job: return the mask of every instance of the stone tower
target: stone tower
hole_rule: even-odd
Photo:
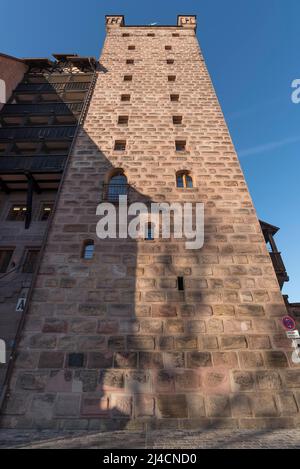
[[[196,38],[196,16],[179,16],[177,26],[125,26],[123,16],[107,16],[107,32],[96,83],[84,124],[80,129],[70,156],[27,314],[27,318],[10,383],[10,391],[2,417],[2,427],[81,429],[204,428],[208,427],[261,428],[296,425],[298,420],[300,372],[291,362],[291,349],[282,332],[280,319],[286,311],[278,283],[245,180]],[[205,206],[205,241],[202,250],[187,250],[182,239],[98,239],[96,235],[96,208],[101,201],[112,199],[120,186],[128,201],[181,202],[203,202]]]

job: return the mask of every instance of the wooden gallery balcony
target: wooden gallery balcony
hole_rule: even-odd
[[[76,127],[72,126],[52,126],[46,127],[4,127],[0,128],[0,142],[21,141],[31,141],[53,140],[58,141],[67,140],[71,140],[74,138]]]

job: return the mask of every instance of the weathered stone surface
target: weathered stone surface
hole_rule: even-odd
[[[264,362],[262,353],[258,352],[250,351],[241,351],[240,353],[239,351],[239,356],[242,368],[249,369],[256,369],[261,368],[264,366]]]
[[[155,36],[150,38],[146,34],[154,31],[153,27],[128,28],[117,23],[108,24],[108,35],[101,58],[101,65],[85,118],[72,151],[46,243],[45,251],[26,318],[26,323],[19,349],[24,358],[17,360],[11,382],[12,394],[28,394],[30,405],[36,396],[56,395],[53,414],[47,398],[25,408],[24,414],[5,414],[9,426],[53,426],[106,431],[121,428],[149,429],[192,428],[198,425],[231,429],[258,423],[265,427],[297,420],[292,414],[284,414],[279,394],[289,393],[288,408],[293,409],[292,393],[295,399],[300,388],[297,367],[288,362],[291,350],[276,336],[283,330],[279,320],[286,311],[275,274],[245,181],[217,101],[191,24],[170,28],[155,28]],[[174,238],[145,240],[143,235],[138,239],[99,239],[95,232],[99,216],[95,214],[99,202],[106,200],[105,186],[119,170],[127,177],[129,202],[205,202],[205,242],[201,249],[187,250],[184,240]],[[281,416],[273,414],[272,405],[264,416],[262,402],[251,402],[258,393],[273,399]],[[176,172],[189,170],[194,188],[181,188],[176,186]],[[91,239],[95,242],[94,257],[89,260],[82,258],[84,243]],[[132,82],[123,82],[121,63],[132,73]],[[128,45],[137,46],[130,54],[135,64],[125,64]],[[174,66],[166,62],[166,39],[172,48],[167,54],[174,56]],[[176,139],[187,141],[185,151],[176,152]],[[166,77],[176,69],[176,91]],[[115,143],[126,140],[124,152],[115,150]],[[63,401],[73,395],[75,400],[64,410]],[[182,124],[176,125],[171,117],[182,117]],[[128,117],[127,125],[120,124],[119,116]],[[179,277],[183,277],[184,291],[179,291]],[[177,103],[170,98],[172,93],[179,94]],[[123,94],[129,95],[129,101],[120,100]],[[36,415],[40,405],[43,416]]]
[[[174,339],[175,349],[182,350],[186,350],[197,349],[197,337],[193,336],[186,336],[184,337],[175,337]]]
[[[31,348],[40,349],[51,349],[55,348],[56,342],[56,337],[53,335],[42,334],[38,334],[33,336],[32,336],[29,343]]]
[[[237,336],[222,336],[221,339],[221,348],[230,350],[231,349],[240,349],[247,348],[247,344],[245,336],[241,336],[235,335]]]
[[[51,318],[46,320],[43,327],[42,332],[47,333],[63,333],[67,332],[67,322],[56,318]]]
[[[21,390],[32,391],[30,390],[39,391],[43,391],[45,388],[48,374],[45,372],[38,372],[32,371],[34,372],[24,372],[19,374],[17,381],[17,389]]]
[[[258,389],[263,390],[267,390],[280,389],[281,387],[281,380],[280,376],[277,372],[269,371],[260,371],[255,373],[255,377],[257,386]]]
[[[136,395],[135,406],[138,417],[153,417],[155,413],[155,402],[154,397],[149,396],[145,395],[138,395],[137,397]]]
[[[288,367],[288,363],[287,358],[285,353],[280,351],[270,351],[264,353],[264,360],[265,362],[267,367],[274,368],[284,368]]]
[[[189,352],[187,355],[187,366],[190,368],[195,368],[208,366],[212,366],[212,363],[211,354],[207,352]]]
[[[187,396],[188,410],[189,414],[189,418],[195,419],[196,418],[201,418],[206,416],[204,401],[204,399],[202,395],[196,394],[188,394]]]
[[[75,370],[74,372],[74,376],[73,380],[72,387],[73,392],[95,392],[97,388],[98,381],[98,377],[99,373],[95,370]]]
[[[233,394],[235,395],[231,396],[230,403],[231,408],[233,417],[249,417],[252,415],[250,402],[248,397],[247,394]]]
[[[104,418],[109,416],[109,401],[107,397],[100,398],[96,396],[83,396],[82,400],[81,409],[81,415],[91,418],[104,417]]]
[[[136,368],[137,366],[137,353],[135,352],[119,352],[114,354],[114,367],[117,368]]]
[[[142,369],[158,369],[163,368],[163,358],[162,353],[158,352],[139,352],[139,367]]]
[[[65,356],[63,352],[41,352],[38,367],[41,368],[62,368],[64,363],[64,358]]]
[[[128,336],[127,339],[127,346],[129,350],[150,350],[154,349],[155,343],[155,341],[153,337],[147,336]]]
[[[225,396],[217,395],[215,396],[210,396],[206,398],[206,401],[207,415],[211,417],[228,417],[232,414],[231,413],[229,398]]]
[[[264,335],[249,335],[248,338],[249,344],[249,348],[252,349],[257,350],[261,350],[270,349],[271,347],[270,339],[268,336]]]
[[[14,393],[10,395],[10,399],[6,401],[3,407],[2,412],[4,415],[21,415],[25,414],[28,410],[29,402],[30,404],[30,396],[27,395],[23,393]]]
[[[80,406],[81,396],[77,394],[60,394],[62,395],[58,395],[54,406],[54,415],[58,417],[74,417],[79,416],[79,410]]]
[[[236,371],[232,373],[234,385],[234,391],[249,391],[254,390],[255,384],[254,378],[252,373],[243,371]]]
[[[234,368],[238,367],[238,363],[237,354],[234,352],[213,352],[212,354],[214,367],[215,366],[224,366],[230,368]]]
[[[113,353],[111,352],[90,352],[88,355],[88,367],[94,369],[92,368],[101,369],[112,368],[113,364]]]
[[[187,400],[185,395],[179,395],[181,394],[176,395],[159,395],[157,398],[157,402],[158,410],[162,418],[188,418],[188,413]]]
[[[31,409],[34,415],[38,416],[41,419],[46,419],[51,420],[53,416],[53,411],[55,400],[55,394],[41,394],[43,395],[38,395],[34,397],[32,402]]]
[[[114,370],[107,370],[100,373],[100,382],[103,386],[104,391],[105,390],[116,389],[122,389],[124,386],[124,374],[122,371]]]
[[[268,394],[257,394],[259,393],[251,395],[251,396],[253,411],[254,415],[258,417],[269,417],[276,416],[278,415],[278,411],[276,407],[275,401],[272,395]]]

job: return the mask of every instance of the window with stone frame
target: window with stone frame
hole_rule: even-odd
[[[176,182],[177,188],[193,188],[193,181],[192,177],[189,172],[190,171],[178,171],[176,175]]]

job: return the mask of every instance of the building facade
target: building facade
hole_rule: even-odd
[[[196,38],[196,17],[179,15],[177,26],[126,26],[122,16],[107,16],[107,34],[85,120],[80,126],[71,150],[34,285],[8,385],[1,421],[2,428],[37,428],[110,430],[118,429],[167,428],[267,428],[296,426],[299,420],[300,390],[300,368],[293,364],[291,343],[286,339],[280,321],[286,313],[286,307],[263,233]],[[96,236],[97,208],[100,202],[112,202],[119,211],[118,195],[127,195],[128,202],[205,203],[205,243],[200,250],[187,250],[183,239],[153,239],[151,226],[145,218],[145,234],[138,239],[100,239]]]
[[[24,309],[46,230],[51,216],[66,160],[68,155],[79,123],[82,118],[93,82],[96,63],[94,59],[60,54],[55,56],[55,60],[43,59],[18,59],[0,55],[0,77],[3,84],[4,98],[0,112],[0,202],[1,206],[0,225],[0,336],[6,343],[6,356],[10,357],[15,347],[18,333],[22,329]],[[3,363],[0,367],[0,396],[4,397],[7,366]]]

